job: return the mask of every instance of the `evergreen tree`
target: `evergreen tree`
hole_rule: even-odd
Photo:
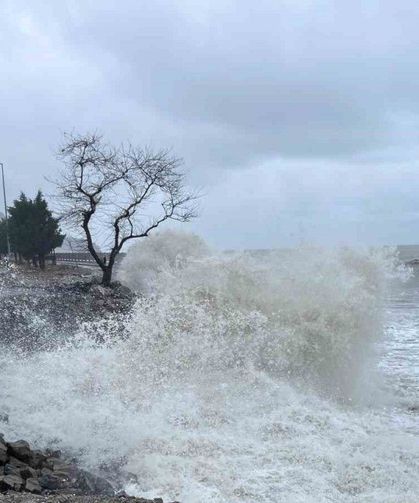
[[[6,221],[3,217],[1,220],[0,218],[0,259],[3,255],[7,255],[8,251],[7,244],[7,230]]]
[[[28,260],[32,259],[34,257],[34,253],[32,244],[33,240],[31,220],[31,202],[22,191],[20,195],[19,199],[15,200],[13,206],[8,209],[9,213],[9,228],[10,240],[13,251],[18,255],[20,261],[24,258]]]
[[[60,233],[58,219],[54,218],[48,207],[47,203],[43,197],[42,192],[39,190],[35,198],[32,202],[33,208],[33,217],[32,221],[35,230],[34,243],[35,252],[38,257],[41,269],[45,269],[45,257],[54,249],[60,246],[63,242],[65,236]]]
[[[39,265],[43,270],[45,267],[45,257],[55,248],[61,245],[65,236],[60,233],[58,219],[53,217],[43,196],[41,191],[39,191],[33,200],[26,197],[25,193],[21,193],[19,199],[14,201],[14,205],[9,208],[10,218],[10,236],[13,249],[22,257],[27,260],[31,260],[36,264],[39,260]]]

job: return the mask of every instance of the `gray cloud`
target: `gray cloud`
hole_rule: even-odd
[[[115,73],[112,63],[107,74],[115,86],[135,99],[149,103],[164,116],[199,123],[205,123],[231,129],[231,146],[242,163],[242,153],[258,155],[263,153],[291,156],[330,156],[355,154],[391,143],[394,128],[393,115],[408,110],[418,112],[418,100],[414,82],[419,77],[415,63],[419,55],[419,41],[415,24],[411,19],[419,14],[419,7],[412,3],[410,9],[402,10],[392,2],[380,2],[379,9],[367,8],[364,2],[342,3],[340,10],[328,2],[299,2],[300,6],[288,2],[264,1],[258,3],[244,2],[212,2],[197,23],[193,12],[201,7],[179,8],[182,3],[159,2],[150,4],[129,1],[131,16],[127,17],[125,9],[115,9],[115,2],[105,2],[103,10],[95,9],[69,33],[73,41],[78,34],[81,51],[88,47],[94,58],[100,53],[122,64],[125,72]]]
[[[204,185],[208,194],[200,223],[195,225],[221,246],[268,246],[298,240],[298,234],[333,242],[348,240],[377,242],[410,241],[419,210],[414,194],[419,185],[419,178],[414,175],[409,179],[411,194],[406,198],[405,179],[407,165],[415,169],[418,152],[419,95],[416,88],[419,76],[419,4],[413,2],[317,1],[191,1],[51,1],[7,0],[2,3],[0,40],[1,90],[0,156],[7,166],[11,194],[45,185],[42,175],[53,175],[57,165],[53,153],[63,130],[97,128],[116,141],[126,138],[155,146],[168,145],[185,158],[193,183]],[[216,223],[221,219],[233,227],[236,233]],[[396,222],[404,222],[405,233]]]

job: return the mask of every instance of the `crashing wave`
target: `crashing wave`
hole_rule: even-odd
[[[310,248],[261,254],[216,254],[198,238],[172,232],[160,235],[130,250],[119,275],[140,294],[120,337],[92,338],[85,324],[76,336],[51,350],[18,356],[5,349],[0,356],[0,402],[10,420],[3,429],[9,437],[23,436],[37,445],[53,445],[71,451],[88,468],[98,470],[118,466],[126,489],[134,494],[149,495],[162,494],[189,503],[201,501],[227,502],[412,501],[418,490],[419,452],[412,433],[402,429],[389,410],[378,403],[373,409],[362,406],[367,395],[379,392],[375,387],[374,342],[382,336],[382,300],[388,282],[407,274],[391,250],[326,250]]]

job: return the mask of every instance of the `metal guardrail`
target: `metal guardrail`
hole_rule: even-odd
[[[84,252],[74,253],[73,251],[68,253],[58,253],[52,254],[47,257],[47,261],[48,260],[59,263],[70,263],[83,264],[97,266],[96,262],[90,253]],[[102,258],[106,258],[106,264],[109,260],[109,254],[105,253],[99,255]],[[117,256],[116,262],[121,260],[125,254],[122,253]]]
[[[54,259],[58,262],[76,262],[81,263],[96,264],[96,262],[90,253],[56,253],[55,255],[51,255],[47,258]],[[107,262],[110,256],[107,254],[101,254],[101,257],[105,257]]]

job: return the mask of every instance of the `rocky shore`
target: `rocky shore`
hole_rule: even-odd
[[[129,313],[136,298],[129,289],[116,282],[109,288],[102,287],[94,271],[66,266],[56,266],[42,272],[22,267],[14,266],[8,270],[0,267],[0,299],[2,306],[0,313],[0,325],[2,329],[0,336],[0,342],[12,346],[18,346],[20,351],[30,351],[36,349],[46,349],[58,339],[71,337],[85,321],[90,323],[112,317],[114,330],[118,329],[116,321],[124,319]]]
[[[95,319],[103,323],[110,315],[113,322],[107,331],[115,330],[115,336],[120,337],[122,332],[115,321],[121,320],[121,327],[136,298],[129,289],[116,282],[109,288],[102,287],[91,271],[59,266],[44,273],[22,268],[0,269],[0,299],[2,307],[0,311],[0,343],[10,347],[16,346],[19,351],[35,351],[59,344],[74,333],[81,324],[88,322],[94,336]],[[0,503],[115,503],[127,500],[134,503],[164,503],[161,498],[149,499],[130,497],[123,491],[118,491],[104,478],[80,468],[74,459],[67,459],[60,451],[46,449],[42,451],[33,448],[25,440],[9,441],[0,432]],[[0,410],[0,425],[9,421],[8,415]]]
[[[8,443],[0,433],[0,494],[0,502],[20,502],[24,503],[49,501],[56,502],[80,501],[80,503],[108,502],[117,501],[121,503],[122,498],[139,503],[163,503],[162,498],[149,499],[129,497],[124,491],[116,492],[113,486],[105,479],[80,468],[74,462],[64,459],[60,451],[47,450],[43,451],[33,449],[24,439]]]

